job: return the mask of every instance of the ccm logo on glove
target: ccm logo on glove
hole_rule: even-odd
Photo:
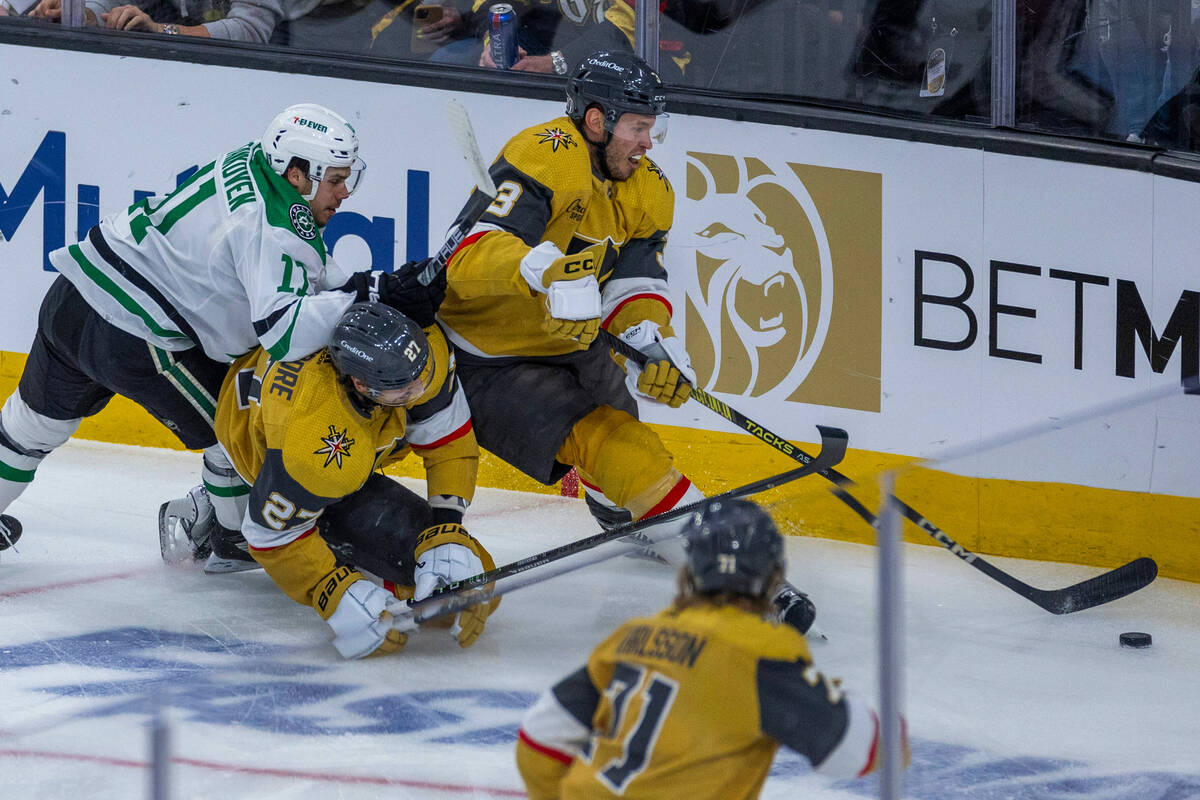
[[[581,272],[590,273],[595,271],[595,265],[594,260],[590,254],[583,258],[565,261],[562,266],[562,270],[564,274],[572,274]]]

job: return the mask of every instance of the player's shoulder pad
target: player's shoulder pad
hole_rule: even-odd
[[[666,231],[672,226],[675,198],[672,184],[660,167],[646,155],[640,166],[618,191],[622,203],[632,203],[637,205],[656,230]]]
[[[784,661],[804,660],[811,663],[811,656],[805,637],[791,626],[772,620],[767,620],[750,613],[733,609],[724,609],[719,634],[730,644],[759,658]]]
[[[588,149],[581,133],[568,117],[564,116],[528,128],[515,135],[504,148],[502,155],[511,166],[548,187],[556,193],[585,194],[591,191],[591,163]]]
[[[269,435],[267,445],[281,450],[283,464],[289,476],[316,496],[339,497],[359,486],[374,464],[374,443],[369,434],[370,421],[354,411],[346,400],[327,350],[323,350],[298,361],[274,363],[264,377],[263,390],[264,396],[277,384],[282,387],[292,383],[293,394],[283,414],[272,414],[273,428],[281,434],[278,440]]]

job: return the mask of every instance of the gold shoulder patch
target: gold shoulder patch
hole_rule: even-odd
[[[672,185],[660,167],[648,157],[643,157],[641,164],[628,181],[616,184],[618,202],[626,208],[626,216],[630,219],[637,219],[637,209],[644,215],[645,223],[654,230],[631,231],[632,236],[645,236],[657,231],[667,231],[672,227],[674,210],[674,193]]]
[[[329,467],[331,463],[336,462],[336,466],[341,469],[343,462],[343,458],[350,458],[350,449],[356,441],[348,436],[348,429],[344,428],[339,432],[336,426],[331,424],[328,428],[328,435],[320,437],[322,446],[313,452],[317,455],[326,455],[323,467]]]
[[[560,147],[566,149],[579,146],[578,133],[565,130],[560,126],[548,126],[536,134],[538,144],[549,145],[551,152],[558,152]]]
[[[512,167],[549,188],[555,195],[564,194],[570,197],[584,196],[591,191],[591,163],[587,147],[574,123],[565,116],[527,128],[512,138],[501,153]]]

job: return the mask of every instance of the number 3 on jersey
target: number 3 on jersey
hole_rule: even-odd
[[[486,212],[497,217],[505,217],[510,213],[523,191],[521,185],[511,180],[506,180],[498,186],[496,196]]]
[[[670,678],[640,666],[618,662],[604,695],[612,704],[612,724],[607,737],[621,742],[622,755],[611,759],[596,770],[595,777],[616,794],[622,794],[630,782],[646,768],[678,691],[678,683]],[[627,720],[625,712],[632,696],[638,696],[640,701],[636,718]],[[589,743],[588,750],[594,751],[595,741]]]

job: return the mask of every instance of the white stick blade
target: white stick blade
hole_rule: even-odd
[[[451,129],[455,136],[464,158],[479,189],[490,197],[494,197],[497,191],[488,170],[475,136],[473,127],[465,107],[452,97],[446,103],[446,115]]]

